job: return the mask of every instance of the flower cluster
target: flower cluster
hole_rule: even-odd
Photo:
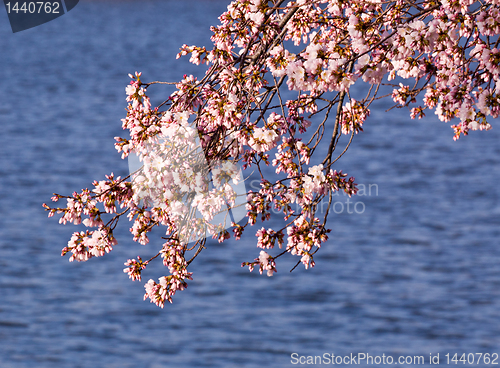
[[[128,261],[123,264],[128,267],[123,270],[123,272],[128,274],[130,279],[134,280],[133,281],[137,280],[141,281],[141,271],[147,267],[148,261],[142,261],[141,257],[139,256],[138,255],[137,260],[133,259],[129,259]]]
[[[144,300],[149,298],[151,302],[163,308],[166,299],[172,304],[172,297],[176,292],[178,290],[183,290],[188,286],[186,281],[187,279],[191,280],[192,273],[187,271],[187,264],[184,257],[184,246],[174,239],[165,243],[163,248],[160,253],[163,259],[163,264],[169,268],[170,276],[164,276],[160,278],[158,283],[151,279],[145,285],[145,291]]]
[[[276,268],[276,264],[273,257],[272,257],[266,252],[262,250],[260,253],[259,257],[254,260],[254,262],[246,262],[242,263],[242,267],[248,266],[250,271],[253,271],[255,266],[259,266],[259,271],[262,275],[263,271],[267,271],[267,276],[273,276],[274,272],[277,272]]]
[[[117,240],[113,236],[111,232],[107,231],[107,228],[102,230],[75,232],[68,243],[68,245],[62,249],[61,255],[64,256],[69,252],[73,253],[69,259],[70,263],[75,260],[80,261],[86,261],[93,257],[99,257],[111,251],[113,246],[117,244]]]
[[[183,290],[187,287],[187,283],[185,282],[183,278],[172,275],[168,276],[163,276],[159,278],[159,283],[157,283],[151,278],[145,285],[145,291],[144,300],[149,298],[151,302],[162,308],[163,308],[166,300],[172,303],[172,297],[177,290]],[[191,279],[190,274],[187,278]]]

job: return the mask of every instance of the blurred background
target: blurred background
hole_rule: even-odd
[[[297,258],[280,259],[277,274],[271,278],[239,266],[258,257],[254,227],[242,240],[218,244],[212,240],[191,267],[194,279],[186,290],[175,295],[173,304],[161,309],[142,299],[146,280],[163,275],[162,265],[145,271],[142,282],[132,282],[122,271],[127,258],[153,256],[162,246],[157,236],[146,247],[133,242],[125,221],[117,233],[119,243],[109,255],[82,263],[70,263],[59,254],[77,227],[58,225],[58,218],[49,219],[41,206],[54,192],[65,195],[89,187],[93,180],[103,180],[105,174],[128,175],[127,164],[114,149],[114,136],[125,136],[120,121],[125,115],[127,74],[142,70],[144,80],[178,81],[185,74],[203,75],[204,67],[191,66],[186,59],[174,60],[182,43],[210,46],[210,27],[229,4],[220,0],[152,1],[81,1],[70,13],[38,27],[12,34],[6,12],[0,10],[0,173],[0,367],[291,367],[291,354],[308,355],[364,353],[394,356],[419,355],[440,354],[443,365],[446,353],[500,353],[500,214],[499,125],[488,132],[474,132],[454,143],[449,125],[438,121],[432,112],[424,120],[412,121],[406,109],[386,112],[391,100],[375,105],[362,133],[356,136],[350,150],[336,165],[366,187],[365,194],[350,199],[350,212],[345,196],[340,195],[330,221],[331,237],[316,256],[316,268],[306,270],[301,266],[289,273]],[[148,91],[156,104],[169,94],[168,87],[154,86]]]

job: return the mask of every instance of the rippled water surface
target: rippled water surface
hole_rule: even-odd
[[[500,202],[498,184],[500,180],[499,125],[486,134],[477,133],[453,143],[451,129],[431,114],[424,120],[411,122],[405,110],[384,111],[389,106],[379,105],[338,165],[366,187],[365,195],[352,198],[347,212],[347,197],[340,196],[331,222],[332,234],[316,258],[316,268],[307,271],[300,267],[290,274],[293,258],[279,263],[278,273],[271,279],[240,267],[241,262],[254,259],[258,254],[253,235],[239,242],[211,243],[192,266],[194,281],[163,310],[142,300],[143,284],[130,282],[122,270],[126,258],[154,255],[160,241],[141,246],[132,242],[125,227],[118,235],[120,243],[110,255],[84,263],[70,263],[59,255],[75,227],[58,225],[56,219],[48,219],[40,204],[49,201],[53,192],[68,194],[113,171],[117,175],[127,175],[127,165],[114,150],[113,137],[122,134],[120,119],[125,115],[124,89],[130,72],[141,71],[147,80],[178,80],[185,73],[199,72],[198,68],[174,59],[181,44],[209,45],[209,27],[226,7],[226,2],[202,0],[181,1],[107,2],[83,1],[67,15],[36,28],[12,35],[5,12],[0,11],[1,121],[0,150],[0,367],[291,367],[291,353],[305,355],[365,353],[405,356],[437,354],[456,353],[500,353]],[[156,87],[156,98],[164,97],[162,87]],[[144,274],[146,279],[160,275],[152,272]]]

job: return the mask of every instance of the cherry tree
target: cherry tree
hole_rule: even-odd
[[[490,130],[489,119],[498,117],[500,110],[500,37],[500,1],[443,0],[397,1],[371,0],[306,0],[288,1],[235,0],[219,18],[220,24],[211,28],[213,48],[182,45],[178,57],[189,56],[189,61],[207,69],[202,79],[187,75],[177,83],[146,81],[136,72],[126,90],[128,105],[122,127],[130,133],[128,138],[116,138],[115,146],[124,158],[135,155],[139,164],[127,178],[110,176],[71,196],[54,194],[52,201],[66,200],[65,207],[44,206],[51,216],[61,212],[60,223],[84,224],[90,230],[74,233],[61,255],[71,254],[69,260],[85,261],[111,251],[117,243],[113,233],[122,215],[128,218],[133,239],[143,245],[149,242],[148,233],[157,226],[164,230],[158,253],[150,259],[128,259],[124,271],[133,280],[141,280],[141,272],[158,256],[168,269],[168,275],[145,283],[145,297],[161,307],[179,290],[183,290],[193,275],[187,268],[205,247],[208,236],[223,242],[231,238],[240,239],[244,232],[255,232],[258,256],[241,264],[271,276],[277,271],[277,259],[286,255],[294,256],[306,268],[315,266],[314,256],[328,238],[327,217],[334,192],[343,191],[350,196],[358,192],[354,180],[337,168],[339,158],[345,153],[356,134],[362,131],[373,102],[381,98],[392,99],[395,108],[408,108],[411,119],[424,117],[430,109],[443,121],[458,120],[452,127],[455,141],[472,130]],[[174,91],[157,107],[152,107],[148,93],[159,84],[170,84]],[[260,190],[240,190],[250,171],[260,175]],[[272,216],[282,216],[283,226],[276,228],[261,226]],[[243,212],[243,220],[228,216],[228,210]],[[326,212],[319,211],[319,203],[329,202]],[[354,90],[354,84],[364,84],[367,88]],[[346,136],[346,145],[339,144],[340,136]]]

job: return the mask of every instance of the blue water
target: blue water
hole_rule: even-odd
[[[192,266],[194,280],[163,309],[142,300],[144,283],[130,281],[122,271],[126,258],[153,255],[160,246],[159,238],[145,247],[132,242],[125,225],[118,235],[119,244],[111,254],[85,263],[70,263],[59,255],[76,226],[60,226],[55,219],[48,219],[40,203],[49,202],[52,193],[69,194],[112,172],[127,175],[127,162],[120,159],[113,146],[113,137],[122,134],[120,119],[124,117],[126,104],[124,90],[130,72],[141,71],[147,80],[177,81],[183,74],[202,70],[174,58],[181,44],[209,45],[208,28],[227,5],[224,1],[190,0],[119,2],[82,1],[69,14],[41,26],[12,35],[6,14],[0,10],[0,123],[0,367],[292,367],[291,354],[308,355],[364,353],[393,356],[420,355],[439,354],[444,366],[446,353],[500,353],[500,193],[498,187],[500,179],[500,127],[453,142],[451,129],[432,114],[422,121],[411,121],[406,110],[384,112],[388,105],[378,106],[337,167],[356,177],[356,182],[366,185],[366,195],[351,199],[349,215],[345,196],[336,197],[338,214],[332,215],[330,240],[316,256],[316,268],[305,271],[301,265],[292,273],[295,257],[278,262],[278,272],[272,279],[240,267],[241,262],[251,260],[259,254],[252,234],[240,242],[211,243]],[[154,90],[159,102],[169,89],[159,86]],[[145,280],[160,276],[161,266],[144,275]]]

